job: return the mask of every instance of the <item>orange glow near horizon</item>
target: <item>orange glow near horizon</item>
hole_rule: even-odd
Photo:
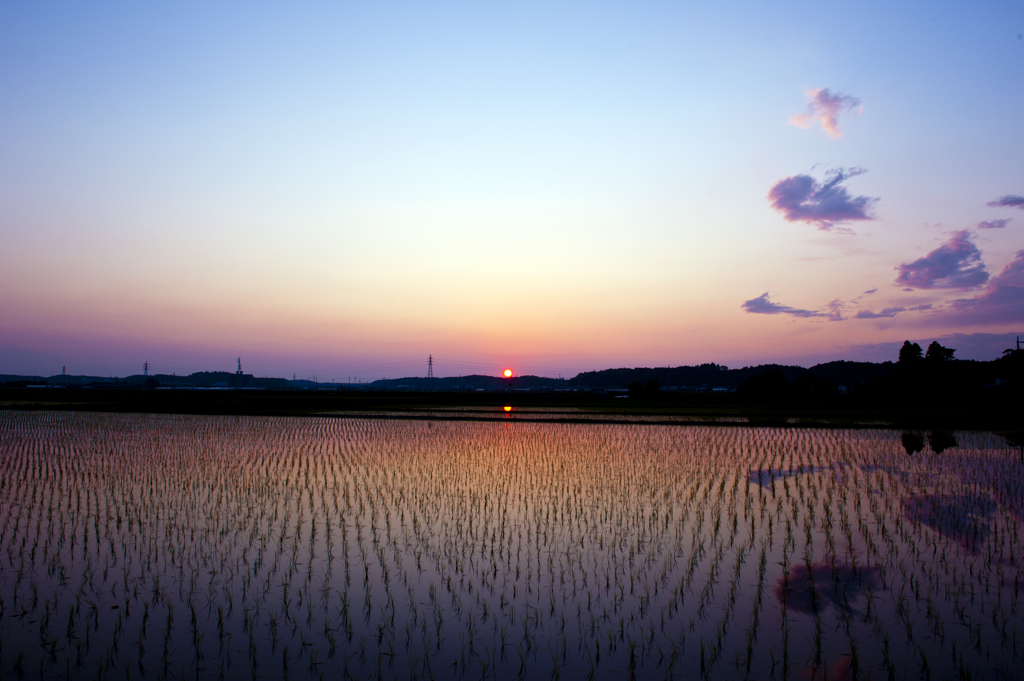
[[[511,378],[513,373],[511,369],[505,369],[503,373],[506,378]]]
[[[512,406],[508,405],[507,405],[503,407],[503,408],[505,412],[511,412],[512,410]]]

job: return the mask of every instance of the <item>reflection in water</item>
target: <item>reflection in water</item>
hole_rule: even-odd
[[[928,438],[929,445],[935,454],[941,454],[946,450],[952,448],[957,447],[958,443],[953,434],[948,431],[939,430],[930,432]]]
[[[776,469],[761,469],[748,471],[747,478],[748,482],[752,484],[756,484],[766,489],[771,489],[773,481],[800,475],[825,472],[841,472],[843,464],[839,463],[831,466],[808,466],[790,470]]]
[[[997,507],[994,501],[988,496],[931,494],[908,497],[903,502],[904,512],[907,518],[932,528],[972,552],[977,551],[979,546],[987,540],[991,531],[990,521]]]
[[[901,436],[902,445],[907,454],[911,455],[915,453],[923,451],[925,443],[924,444],[924,439],[919,433],[909,432],[904,432]]]
[[[844,655],[839,661],[832,665],[830,670],[819,666],[806,670],[801,673],[802,677],[811,681],[853,681],[856,677],[852,663],[852,658],[848,655]]]
[[[965,432],[947,455],[906,458],[899,431],[523,423],[501,407],[505,422],[63,414],[0,412],[0,678],[378,679],[757,679],[834,678],[916,678],[926,658],[936,678],[1004,678],[1024,662],[1024,636],[1014,630],[1024,604],[1021,507],[1024,467],[1002,437]],[[939,534],[969,541],[976,551],[935,551]]]
[[[806,614],[811,614],[832,607],[849,610],[851,600],[856,600],[866,592],[880,588],[877,568],[868,566],[853,566],[833,559],[812,564],[809,569],[806,564],[793,565],[788,574],[780,578],[774,590],[775,597],[782,605],[790,610]]]

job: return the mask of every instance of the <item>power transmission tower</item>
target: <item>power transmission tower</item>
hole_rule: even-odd
[[[433,373],[432,362],[432,355],[429,355],[428,358],[427,386],[428,392],[432,386]]]
[[[148,377],[148,370],[149,366],[148,365],[148,361],[147,361],[145,362],[144,363],[144,376],[147,377]]]

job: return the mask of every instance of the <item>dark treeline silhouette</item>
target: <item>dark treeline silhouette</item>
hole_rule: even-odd
[[[364,384],[367,388],[375,390],[419,390],[442,391],[470,391],[483,390],[487,391],[506,390],[510,387],[514,390],[567,389],[566,379],[542,377],[531,375],[518,375],[511,378],[475,374],[463,376],[426,378],[422,377],[407,377],[392,379],[380,379]]]
[[[712,363],[694,366],[640,368],[622,368],[580,373],[566,382],[570,387],[591,389],[626,388],[638,382],[645,386],[652,380],[657,381],[662,389],[705,390],[723,389],[728,390],[736,389],[753,376],[759,376],[771,371],[778,371],[788,383],[812,376],[836,385],[850,386],[869,382],[875,379],[891,375],[895,366],[893,362],[875,363],[845,361],[841,360],[815,365],[809,369],[804,367],[774,364],[761,365],[734,369]]]
[[[1024,461],[1024,438],[1020,427],[1024,396],[1024,351],[1008,351],[998,359],[986,362],[956,360],[955,351],[935,343],[924,349],[909,342],[897,361],[881,363],[832,362],[807,368],[776,365],[730,369],[715,364],[692,367],[619,369],[581,374],[569,380],[522,376],[506,379],[494,376],[434,378],[412,377],[354,384],[256,378],[214,371],[185,377],[159,375],[111,379],[89,384],[64,375],[41,379],[60,390],[28,390],[18,387],[19,381],[38,386],[35,378],[0,376],[0,406],[6,409],[101,411],[105,412],[280,415],[422,412],[422,418],[531,419],[535,408],[550,411],[540,418],[545,422],[609,415],[644,415],[643,423],[685,423],[691,416],[702,423],[724,416],[727,423],[787,427],[891,427],[907,433],[903,447],[908,451],[941,453],[957,446],[950,432],[966,428],[1002,431]],[[445,410],[458,406],[456,417]]]
[[[226,372],[199,372],[184,376],[165,375],[112,378],[56,375],[48,378],[0,375],[0,382],[6,388],[45,385],[60,387],[127,388],[252,388],[281,391],[316,388],[414,393],[528,391],[557,393],[562,392],[626,395],[632,400],[651,403],[698,399],[700,393],[716,394],[715,404],[804,405],[838,406],[862,404],[907,409],[947,408],[963,404],[976,411],[986,403],[1020,404],[1024,380],[1024,350],[1006,350],[1000,358],[988,362],[956,359],[954,350],[934,341],[925,349],[906,340],[894,361],[880,363],[837,361],[819,364],[809,368],[773,364],[735,369],[712,363],[695,366],[611,369],[581,373],[569,379],[523,376],[507,379],[497,376],[475,375],[439,378],[409,377],[345,384],[257,377]]]
[[[933,341],[925,352],[918,344],[907,341],[899,352],[898,361],[881,363],[836,361],[816,365],[809,368],[773,364],[733,369],[718,364],[705,364],[691,367],[625,368],[581,373],[567,382],[569,386],[577,388],[628,388],[631,395],[650,397],[650,385],[657,385],[662,390],[702,391],[735,390],[739,399],[755,402],[830,402],[843,395],[872,400],[921,401],[959,399],[984,391],[1014,392],[1022,383],[1024,364],[1024,350],[1008,350],[998,359],[987,362],[955,359],[955,350]]]
[[[966,401],[987,393],[999,393],[1008,396],[1019,395],[1024,375],[1024,350],[1007,349],[999,359],[987,362],[955,359],[955,349],[944,347],[937,342],[932,342],[924,353],[918,344],[906,341],[900,351],[899,358],[891,373],[864,384],[856,386],[855,395],[876,400],[894,402],[914,402],[924,404],[940,401]]]

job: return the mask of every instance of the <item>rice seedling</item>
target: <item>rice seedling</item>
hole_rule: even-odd
[[[1021,524],[1024,519],[1024,475],[1016,451],[995,435],[962,433],[921,435],[871,431],[613,425],[204,417],[0,412],[0,674],[116,678],[152,675],[202,678],[597,677],[811,678],[992,677],[1014,673],[1024,655],[1017,601],[1022,585]]]

